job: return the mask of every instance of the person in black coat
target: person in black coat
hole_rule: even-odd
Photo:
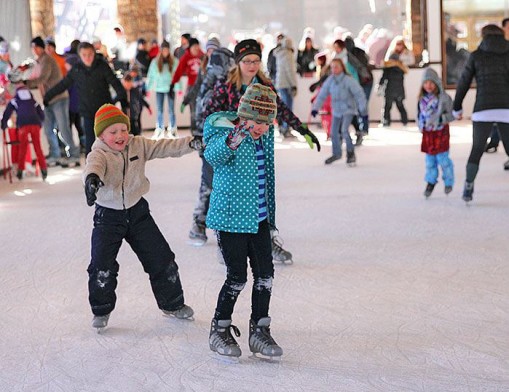
[[[479,167],[480,160],[485,148],[486,142],[494,125],[497,125],[505,150],[509,152],[509,93],[509,42],[504,39],[504,31],[496,25],[492,24],[483,27],[481,31],[482,40],[477,50],[471,53],[457,85],[453,108],[453,115],[458,119],[462,119],[462,104],[474,78],[476,82],[476,97],[472,116],[473,126],[473,144],[466,168],[466,179],[462,199],[467,202],[471,201],[473,197],[474,183]]]
[[[391,117],[390,113],[393,103],[395,102],[401,116],[401,121],[405,126],[408,122],[408,118],[406,110],[402,101],[405,99],[404,76],[408,71],[408,67],[400,61],[398,55],[394,53],[390,57],[388,61],[385,61],[383,71],[382,78],[380,79],[379,86],[386,85],[384,94],[385,98],[385,102],[383,116],[383,126],[389,126],[391,122]]]
[[[79,104],[78,109],[83,121],[83,126],[85,133],[85,140],[86,154],[90,153],[92,144],[95,140],[94,127],[94,116],[97,110],[104,104],[113,102],[110,91],[110,85],[116,92],[118,101],[122,102],[121,103],[124,110],[127,105],[127,101],[126,92],[122,85],[109,66],[103,59],[97,57],[93,45],[87,42],[80,42],[78,49],[78,53],[80,57],[80,61],[74,65],[64,78],[44,95],[44,102],[48,102],[55,96],[73,86],[77,87],[79,99]]]

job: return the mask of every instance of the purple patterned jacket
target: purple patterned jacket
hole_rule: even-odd
[[[218,81],[214,87],[214,92],[205,106],[203,114],[205,120],[212,113],[223,111],[231,111],[236,112],[238,108],[241,96],[243,95],[243,92],[237,90],[236,86],[225,81]],[[295,130],[302,134],[301,128],[302,123],[299,119],[284,103],[277,95],[277,120],[286,123]],[[266,85],[276,92],[276,91],[273,85],[264,83],[255,78],[252,83],[258,83]]]

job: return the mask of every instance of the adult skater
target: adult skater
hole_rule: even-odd
[[[274,134],[273,123],[277,113],[276,94],[270,87],[256,83],[248,86],[240,101],[237,112],[219,112],[208,117],[204,127],[205,157],[214,169],[213,187],[209,212],[207,216],[207,226],[217,231],[218,244],[226,265],[226,279],[219,295],[209,335],[209,345],[211,350],[223,356],[237,358],[241,356],[241,350],[231,332],[240,337],[240,331],[232,322],[232,315],[237,298],[247,282],[247,259],[250,264],[253,275],[252,301],[249,334],[249,347],[252,353],[272,358],[281,356],[283,352],[271,336],[270,329],[271,319],[268,315],[274,269],[271,253],[271,237],[270,230],[275,228]]]
[[[269,79],[266,77],[261,68],[261,60],[262,54],[260,45],[255,39],[248,39],[239,42],[235,47],[234,54],[236,66],[231,69],[226,80],[217,83],[203,113],[204,118],[213,113],[223,111],[236,111],[239,105],[240,100],[249,85],[255,83],[259,83],[269,87],[275,91]],[[279,122],[285,122],[294,129],[304,136],[311,148],[316,144],[318,152],[320,150],[320,144],[315,135],[304,126],[301,122],[287,107],[277,96],[277,118]],[[282,243],[277,236],[272,233],[272,255],[275,260],[284,262],[292,259],[292,254],[281,247]]]
[[[507,92],[509,88],[509,41],[504,39],[504,31],[496,25],[490,24],[483,27],[481,31],[482,40],[477,50],[471,53],[457,85],[453,108],[453,115],[458,119],[462,119],[462,104],[465,96],[474,78],[476,82],[476,98],[472,115],[473,127],[473,143],[466,169],[466,179],[462,199],[467,202],[473,200],[474,182],[478,172],[480,161],[493,126],[497,125],[505,150],[509,152],[509,96]]]
[[[158,305],[164,314],[182,319],[191,318],[194,312],[192,308],[184,304],[184,297],[174,253],[158,228],[150,213],[148,202],[142,196],[148,192],[150,184],[145,175],[145,162],[156,158],[179,157],[201,147],[201,143],[190,136],[185,138],[152,140],[139,136],[129,135],[130,127],[130,120],[121,110],[110,104],[105,104],[99,108],[95,116],[94,129],[97,138],[87,159],[83,175],[88,206],[95,205],[94,226],[92,233],[91,261],[88,268],[89,278],[89,300],[94,317],[92,326],[99,329],[106,327],[110,314],[115,309],[117,278],[119,266],[116,260],[122,241],[126,240],[137,255],[145,271],[149,274],[151,286]]]

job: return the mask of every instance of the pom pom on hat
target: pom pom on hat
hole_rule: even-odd
[[[244,119],[251,120],[268,124],[272,124],[277,114],[277,105],[276,101],[277,95],[271,88],[257,83],[249,85],[244,94],[241,98],[237,112],[238,116]]]
[[[235,47],[234,52],[235,63],[239,63],[244,56],[251,54],[258,55],[261,59],[262,55],[261,48],[259,44],[256,40],[252,39],[241,40]]]
[[[118,123],[122,123],[127,125],[128,132],[130,129],[130,120],[120,109],[115,106],[111,104],[103,104],[97,111],[95,115],[94,122],[94,132],[97,138],[108,126]]]

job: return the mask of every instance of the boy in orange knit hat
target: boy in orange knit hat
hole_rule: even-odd
[[[91,262],[88,268],[89,278],[89,300],[94,317],[92,326],[99,331],[107,325],[110,314],[115,307],[116,299],[115,291],[119,267],[116,258],[123,240],[126,240],[137,255],[145,271],[149,274],[151,286],[158,305],[164,315],[190,320],[194,313],[191,307],[184,304],[184,297],[174,253],[158,228],[150,213],[148,203],[142,196],[148,192],[150,185],[149,181],[145,176],[145,162],[156,158],[179,157],[201,147],[201,140],[190,137],[175,139],[150,140],[140,136],[129,135],[130,127],[130,120],[122,111],[113,105],[107,104],[100,107],[95,116],[94,131],[97,138],[87,158],[85,170],[83,174],[87,203],[90,207],[95,203],[94,226],[92,234]]]

